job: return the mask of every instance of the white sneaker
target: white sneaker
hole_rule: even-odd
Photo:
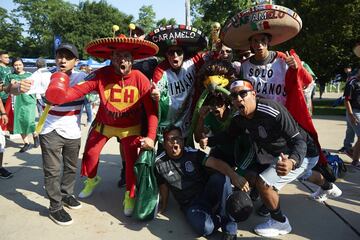
[[[254,228],[255,233],[261,236],[268,237],[275,237],[279,235],[284,235],[290,233],[292,229],[290,224],[287,218],[285,216],[286,220],[284,223],[280,222],[277,221],[271,218],[266,222],[258,225]]]
[[[331,183],[332,188],[328,190],[323,190],[320,186],[315,192],[310,195],[315,201],[321,202],[325,201],[330,197],[338,197],[342,195],[342,192],[335,184]]]

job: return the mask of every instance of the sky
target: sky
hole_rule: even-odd
[[[156,14],[156,20],[161,20],[159,19],[165,18],[169,19],[174,17],[176,21],[179,24],[185,23],[185,0],[170,0],[172,1],[166,0],[106,0],[109,4],[117,8],[122,12],[129,15],[133,15],[134,19],[138,19],[138,10],[144,5],[152,5],[153,8]],[[0,7],[7,9],[9,11],[14,8],[15,8],[14,4],[12,0],[0,0]],[[80,0],[64,0],[70,2],[74,4],[79,4]],[[174,9],[176,11],[170,11]]]

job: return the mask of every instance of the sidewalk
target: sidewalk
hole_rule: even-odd
[[[148,240],[157,239],[175,240],[202,239],[196,237],[185,221],[175,202],[171,199],[168,210],[165,214],[152,221],[146,222],[139,222],[124,216],[122,212],[122,201],[124,190],[117,188],[121,165],[117,140],[112,138],[103,149],[98,175],[102,176],[102,181],[95,191],[92,197],[83,201],[83,207],[79,210],[68,210],[74,220],[74,224],[68,227],[61,227],[52,222],[48,217],[48,201],[45,197],[40,147],[25,153],[18,153],[21,146],[21,140],[16,139],[12,142],[8,141],[4,159],[4,166],[15,173],[12,179],[4,180],[0,179],[0,226],[1,240],[35,240],[50,239],[83,240],[124,239],[129,240],[144,239]],[[340,179],[337,184],[343,191],[343,195],[338,199],[326,201],[326,204],[320,204],[308,199],[310,192],[308,188],[315,189],[314,185],[297,182],[288,185],[282,190],[280,195],[283,212],[288,216],[293,228],[292,233],[276,239],[360,239],[360,172],[348,165],[348,171],[344,179]],[[343,117],[322,116],[318,117],[314,116],[314,121],[323,147],[332,151],[341,148],[346,125]],[[254,239],[259,237],[253,233],[253,227],[265,220],[254,213],[248,221],[239,224],[238,239]],[[75,194],[79,193],[82,187],[82,179],[78,178],[76,183]],[[88,128],[84,128],[83,133],[81,153],[82,153]],[[207,238],[212,240],[221,239],[220,233]],[[340,155],[345,161],[350,162],[348,156]],[[258,207],[260,203],[256,202],[254,206]],[[328,98],[328,93],[323,96]]]

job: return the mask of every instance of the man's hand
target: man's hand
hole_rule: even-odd
[[[1,121],[3,125],[7,125],[8,123],[8,117],[6,114],[1,116]]]
[[[276,171],[279,177],[280,176],[286,176],[293,168],[293,162],[294,160],[288,158],[288,156],[281,153],[278,161],[276,165]]]
[[[20,93],[25,93],[29,91],[33,81],[29,79],[26,79],[20,82]]]
[[[351,113],[350,115],[349,113],[350,121],[353,123],[351,124],[358,125],[359,123],[359,121],[353,113]]]
[[[146,138],[142,138],[140,139],[141,149],[150,150],[154,149],[154,142],[151,138],[145,137]]]
[[[239,189],[245,192],[246,192],[250,191],[250,187],[248,182],[244,177],[237,175],[239,174],[234,173],[233,175],[232,173],[231,180],[232,184]]]
[[[288,51],[286,51],[286,56],[285,61],[288,66],[294,69],[297,69],[298,67],[298,65],[294,57],[290,55]]]
[[[199,144],[202,149],[205,149],[207,147],[208,143],[208,137],[203,133],[202,132],[202,137],[199,141]]]
[[[153,81],[151,84],[151,98],[155,101],[159,101],[160,99],[160,91],[156,84]]]

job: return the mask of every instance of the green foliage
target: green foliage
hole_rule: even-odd
[[[20,23],[19,22],[17,18],[15,18],[7,13],[6,9],[0,8],[0,33],[1,31],[0,40],[0,49],[8,51],[12,57],[13,56],[16,55],[24,44],[24,39],[21,33],[22,33],[22,24]]]
[[[237,13],[247,8],[253,4],[251,0],[224,0],[218,1],[214,0],[210,1],[206,0],[191,0],[191,15],[193,19],[192,24],[195,27],[199,29],[209,36],[211,31],[211,26],[213,22],[219,22],[222,26],[226,22],[227,18],[234,16]]]
[[[147,33],[154,29],[156,24],[155,19],[156,15],[153,9],[152,5],[147,6],[145,5],[139,9],[139,16],[137,21],[137,25],[141,26],[145,32],[146,33]]]
[[[279,50],[287,50],[293,47],[303,60],[307,62],[315,72],[317,76],[324,76],[328,81],[337,73],[342,73],[345,66],[349,64],[359,66],[359,59],[353,54],[352,49],[356,41],[360,41],[360,25],[356,23],[360,22],[360,0],[335,0],[331,1],[311,0],[296,1],[290,0],[278,0],[277,3],[295,10],[301,16],[303,23],[303,27],[299,35],[290,41],[279,46]]]
[[[177,24],[175,19],[173,18],[169,19],[164,18],[160,19],[160,20],[156,22],[156,27],[165,26],[171,25],[175,25]]]

